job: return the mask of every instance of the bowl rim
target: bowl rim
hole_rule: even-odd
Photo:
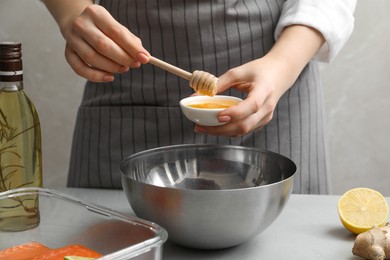
[[[196,111],[221,111],[227,108],[199,108],[191,107],[186,104],[186,102],[190,102],[193,98],[194,102],[196,100],[200,100],[205,99],[203,100],[216,99],[225,99],[234,100],[238,101],[238,103],[234,105],[236,105],[240,102],[244,101],[243,99],[238,97],[225,95],[216,95],[212,96],[198,95],[194,95],[196,96],[191,96],[181,99],[179,103],[181,107],[182,107]]]
[[[295,177],[297,169],[297,165],[289,158],[285,156],[278,153],[254,147],[243,146],[235,145],[207,144],[176,144],[178,145],[163,146],[149,149],[138,152],[131,155],[124,159],[120,164],[120,170],[123,182],[123,178],[129,176],[124,172],[123,168],[125,164],[129,161],[145,155],[166,150],[167,149],[174,150],[186,148],[223,148],[244,150],[248,150],[255,151],[261,153],[266,153],[281,159],[285,160],[294,167],[293,171],[289,177],[282,180],[265,185],[256,186],[244,188],[239,188],[216,190],[203,190],[199,189],[193,190],[187,190],[193,192],[217,192],[222,191],[227,192],[247,190],[254,189],[261,187],[267,186],[268,187],[280,184],[281,183],[286,182]],[[159,188],[163,189],[176,190],[183,190],[182,188],[172,187],[164,187],[144,182],[139,181],[135,179],[131,178],[131,180],[141,184]]]

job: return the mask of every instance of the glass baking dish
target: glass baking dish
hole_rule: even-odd
[[[166,230],[158,225],[136,217],[128,216],[94,204],[85,202],[50,189],[40,188],[21,188],[0,193],[0,201],[14,197],[29,195],[39,195],[40,224],[35,228],[24,231],[16,232],[8,232],[0,231],[0,251],[13,246],[34,241],[39,242],[50,248],[56,248],[74,244],[80,244],[92,249],[104,255],[98,260],[149,259],[157,260],[162,259],[162,248],[168,236]]]

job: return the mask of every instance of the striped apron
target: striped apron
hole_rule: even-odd
[[[182,116],[179,104],[179,100],[192,94],[192,90],[187,81],[149,64],[117,76],[112,83],[99,83],[87,82],[77,117],[72,146],[68,183],[69,187],[121,188],[121,182],[119,166],[122,160],[134,153],[161,146],[189,143],[207,143],[237,145],[254,147],[279,153],[292,159],[298,167],[292,192],[320,194],[328,193],[328,186],[322,93],[317,65],[312,61],[306,67],[291,89],[281,97],[271,122],[263,128],[247,135],[234,138],[212,136],[193,132],[194,124]],[[144,46],[152,55],[188,71],[201,70],[220,75],[229,69],[263,56],[270,50],[274,43],[273,33],[279,17],[284,0],[101,0],[100,4],[110,11],[113,17],[141,39]],[[230,89],[226,94],[242,97],[243,93]]]

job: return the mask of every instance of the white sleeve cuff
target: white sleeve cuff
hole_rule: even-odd
[[[356,0],[287,0],[283,6],[281,16],[277,25],[274,35],[277,40],[284,28],[290,25],[299,24],[312,27],[319,31],[325,39],[325,42],[313,59],[323,62],[329,62],[333,60],[345,44],[352,32],[354,27],[354,19],[353,14],[356,4]]]

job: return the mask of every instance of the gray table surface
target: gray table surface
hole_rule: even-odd
[[[337,211],[337,203],[339,196],[324,195],[295,195],[293,194],[282,213],[269,228],[253,239],[241,245],[231,248],[219,250],[195,250],[182,247],[173,244],[168,241],[163,245],[163,259],[171,260],[196,259],[222,259],[226,260],[230,259],[234,260],[269,259],[295,259],[304,260],[309,259],[344,260],[357,260],[361,258],[352,255],[352,249],[355,238],[355,236],[344,229],[339,219]],[[122,190],[109,190],[56,188],[56,190],[82,200],[92,202],[129,215],[134,215]]]

